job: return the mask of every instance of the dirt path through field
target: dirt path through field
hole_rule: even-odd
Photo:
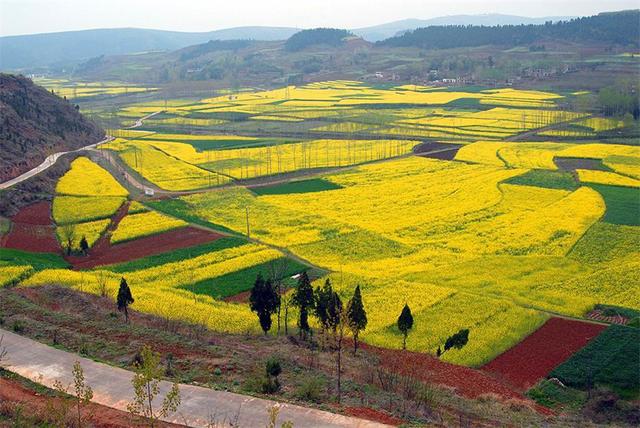
[[[308,427],[329,428],[338,427],[373,428],[389,426],[374,422],[304,407],[190,385],[180,385],[182,402],[178,411],[164,418],[164,421],[198,427],[210,426],[212,419],[220,426],[230,426],[237,417],[239,427],[258,427],[267,425],[269,412],[272,407],[279,406],[278,426],[284,421],[291,421],[296,428]],[[56,349],[4,330],[0,329],[0,336],[4,336],[3,345],[8,351],[6,365],[7,369],[33,381],[51,387],[56,380],[66,384],[72,383],[72,367],[75,361],[79,361],[84,371],[87,383],[93,388],[94,394],[93,402],[116,409],[126,411],[126,405],[133,400],[131,381],[133,373],[120,368],[111,366]],[[170,382],[162,381],[160,385],[160,396],[164,396],[171,387]],[[157,407],[160,403],[161,399],[154,402]]]

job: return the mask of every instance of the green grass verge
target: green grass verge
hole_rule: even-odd
[[[537,170],[533,169],[521,175],[509,179],[503,182],[508,184],[532,186],[553,189],[574,190],[579,187],[571,173],[562,171],[542,170]]]
[[[4,248],[0,248],[0,261],[6,262],[12,265],[31,265],[34,269],[39,270],[50,268],[51,269],[61,269],[68,268],[69,265],[60,255],[52,253],[33,253],[19,250]]]
[[[235,295],[250,290],[252,287],[258,274],[261,273],[265,278],[270,276],[270,262],[266,262],[224,275],[219,277],[198,282],[192,285],[183,287],[186,290],[220,299]],[[289,258],[286,270],[282,278],[287,278],[301,272],[309,269],[309,266],[303,264]],[[275,260],[276,263],[280,262],[283,258]]]
[[[549,377],[556,377],[568,386],[584,390],[590,386],[599,385],[611,388],[625,398],[634,398],[638,396],[640,391],[640,378],[637,371],[640,366],[640,354],[637,347],[640,342],[640,329],[616,325],[612,325],[570,358],[552,371]]]
[[[636,226],[640,225],[640,191],[636,188],[609,185],[593,184],[589,184],[588,186],[599,192],[605,201],[606,207],[606,211],[604,221],[611,224],[630,225]]]
[[[244,239],[233,237],[225,237],[209,243],[193,247],[176,250],[169,252],[151,256],[140,259],[99,268],[109,270],[113,272],[122,273],[130,272],[159,266],[168,263],[175,262],[200,256],[205,254],[243,245],[248,242]]]
[[[586,401],[586,392],[581,391],[573,388],[563,387],[552,381],[545,379],[528,391],[526,395],[542,406],[558,410],[571,410],[576,411],[582,408]]]
[[[252,192],[258,195],[277,195],[288,194],[311,193],[332,190],[343,188],[339,185],[324,179],[318,179],[314,179],[295,181],[270,186],[256,187],[250,189]]]

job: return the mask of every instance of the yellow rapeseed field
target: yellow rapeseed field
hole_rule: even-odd
[[[169,217],[154,211],[148,211],[135,214],[129,214],[120,222],[111,237],[111,243],[113,244],[163,232],[177,228],[186,226],[188,224],[185,221]]]

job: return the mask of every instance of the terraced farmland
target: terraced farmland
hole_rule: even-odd
[[[123,274],[136,293],[134,309],[227,332],[259,332],[259,325],[244,297],[258,274],[272,275],[277,265],[284,266],[277,280],[293,286],[292,276],[303,271],[313,272],[316,287],[329,278],[342,299],[348,299],[359,284],[370,323],[359,337],[368,344],[391,349],[402,348],[403,337],[395,322],[405,302],[411,307],[416,325],[408,334],[408,350],[435,355],[453,333],[469,329],[468,345],[448,350],[439,358],[447,362],[473,367],[482,367],[535,333],[554,316],[583,318],[597,305],[611,305],[640,310],[640,222],[638,211],[640,148],[622,141],[597,140],[600,134],[626,126],[621,121],[561,110],[556,103],[564,96],[547,92],[494,89],[469,91],[406,85],[381,89],[354,81],[333,81],[195,100],[126,105],[117,114],[126,121],[160,111],[137,129],[121,129],[101,149],[111,152],[123,170],[163,196],[150,199],[130,180],[131,192],[123,188],[108,172],[82,157],[58,183],[52,213],[61,243],[66,241],[64,225],[76,225],[71,250],[78,252],[78,236],[86,237],[89,255],[67,258],[80,270],[33,268],[27,258],[7,259],[0,285],[19,282],[21,286],[37,286],[54,282],[91,293],[113,292]],[[519,373],[509,373],[523,391],[587,343],[586,338],[531,379]],[[553,139],[568,126],[588,129],[590,139]],[[126,199],[138,199],[122,210]],[[141,249],[156,244],[158,252]]]

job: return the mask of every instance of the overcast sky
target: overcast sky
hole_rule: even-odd
[[[136,27],[186,31],[206,31],[223,28],[252,25],[273,26],[289,26],[306,28],[324,26],[347,28],[358,28],[406,18],[427,18],[446,15],[496,13],[535,17],[547,16],[590,15],[603,11],[638,8],[640,0],[455,0],[446,1],[424,0],[192,0],[0,0],[0,36],[98,28]]]

